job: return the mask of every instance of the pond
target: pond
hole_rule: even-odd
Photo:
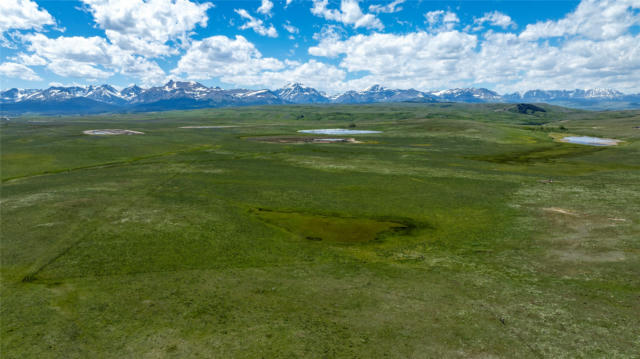
[[[569,136],[563,138],[562,141],[565,142],[576,144],[588,145],[593,146],[610,146],[617,145],[620,140],[611,139],[605,138],[601,138],[585,136]]]
[[[316,134],[335,135],[345,135],[366,134],[370,134],[381,133],[382,131],[361,130],[339,129],[314,129],[312,130],[302,130],[296,131],[302,133]]]

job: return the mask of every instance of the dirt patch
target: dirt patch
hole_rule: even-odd
[[[556,207],[550,207],[548,208],[543,208],[544,211],[550,212],[563,214],[573,216],[578,216],[578,214],[570,211],[569,210]]]
[[[247,140],[263,142],[274,143],[299,144],[302,143],[362,143],[352,138],[335,138],[317,137],[295,136],[287,136],[285,137],[279,136],[275,137],[251,137],[247,138]]]
[[[217,126],[183,126],[178,128],[187,129],[209,129],[228,128],[239,127],[241,126],[224,125],[221,125]]]
[[[145,133],[143,132],[130,130],[120,129],[97,129],[93,130],[87,130],[83,131],[84,134],[89,135],[141,135]]]

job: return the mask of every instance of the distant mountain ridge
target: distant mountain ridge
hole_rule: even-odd
[[[222,89],[218,87],[209,87],[193,81],[185,82],[172,80],[163,85],[146,89],[135,85],[119,90],[108,84],[97,86],[73,86],[67,87],[53,86],[46,89],[11,89],[0,92],[0,112],[7,114],[17,114],[29,112],[40,113],[89,113],[119,111],[156,111],[214,107],[257,105],[298,104],[354,104],[408,102],[428,103],[447,102],[480,103],[515,103],[526,102],[555,104],[570,107],[592,109],[617,109],[640,108],[640,94],[624,94],[614,89],[560,90],[537,90],[501,95],[485,88],[459,88],[427,92],[410,89],[392,89],[374,85],[360,91],[348,91],[331,97],[313,88],[297,83],[291,83],[277,90]]]

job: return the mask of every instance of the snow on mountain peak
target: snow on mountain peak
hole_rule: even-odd
[[[378,84],[375,84],[371,86],[367,88],[366,88],[360,92],[379,92],[385,90],[385,88]]]
[[[602,101],[609,103],[621,103],[631,104],[640,102],[639,95],[626,95],[616,90],[604,88],[565,90],[530,90],[525,92],[501,95],[485,88],[458,88],[436,91],[423,92],[412,89],[407,90],[386,88],[378,84],[373,85],[361,91],[349,91],[329,97],[315,89],[296,82],[291,82],[279,89],[271,91],[267,89],[255,90],[227,90],[216,87],[207,87],[195,81],[179,81],[171,80],[163,85],[144,89],[134,84],[121,90],[107,84],[96,86],[52,86],[46,89],[10,89],[0,92],[0,103],[5,104],[26,102],[25,106],[32,102],[61,102],[76,98],[86,98],[101,103],[123,106],[135,106],[163,101],[169,101],[166,106],[171,107],[172,100],[187,99],[198,101],[204,106],[279,104],[284,103],[299,104],[322,103],[355,103],[400,102],[406,101],[423,103],[444,101],[453,102],[541,102],[565,104],[572,103],[581,104]]]

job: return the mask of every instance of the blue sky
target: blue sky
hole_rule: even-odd
[[[67,1],[1,0],[0,5],[0,87],[42,88],[53,84],[80,85],[109,83],[121,87],[135,83],[144,86],[158,85],[170,79],[194,80],[210,86],[256,88],[277,88],[289,82],[300,82],[330,93],[380,84],[390,87],[430,90],[458,87],[485,87],[502,92],[523,91],[536,88],[561,89],[606,87],[628,92],[640,92],[640,0],[524,1],[442,1],[272,0],[248,1],[158,0],[87,0]]]

